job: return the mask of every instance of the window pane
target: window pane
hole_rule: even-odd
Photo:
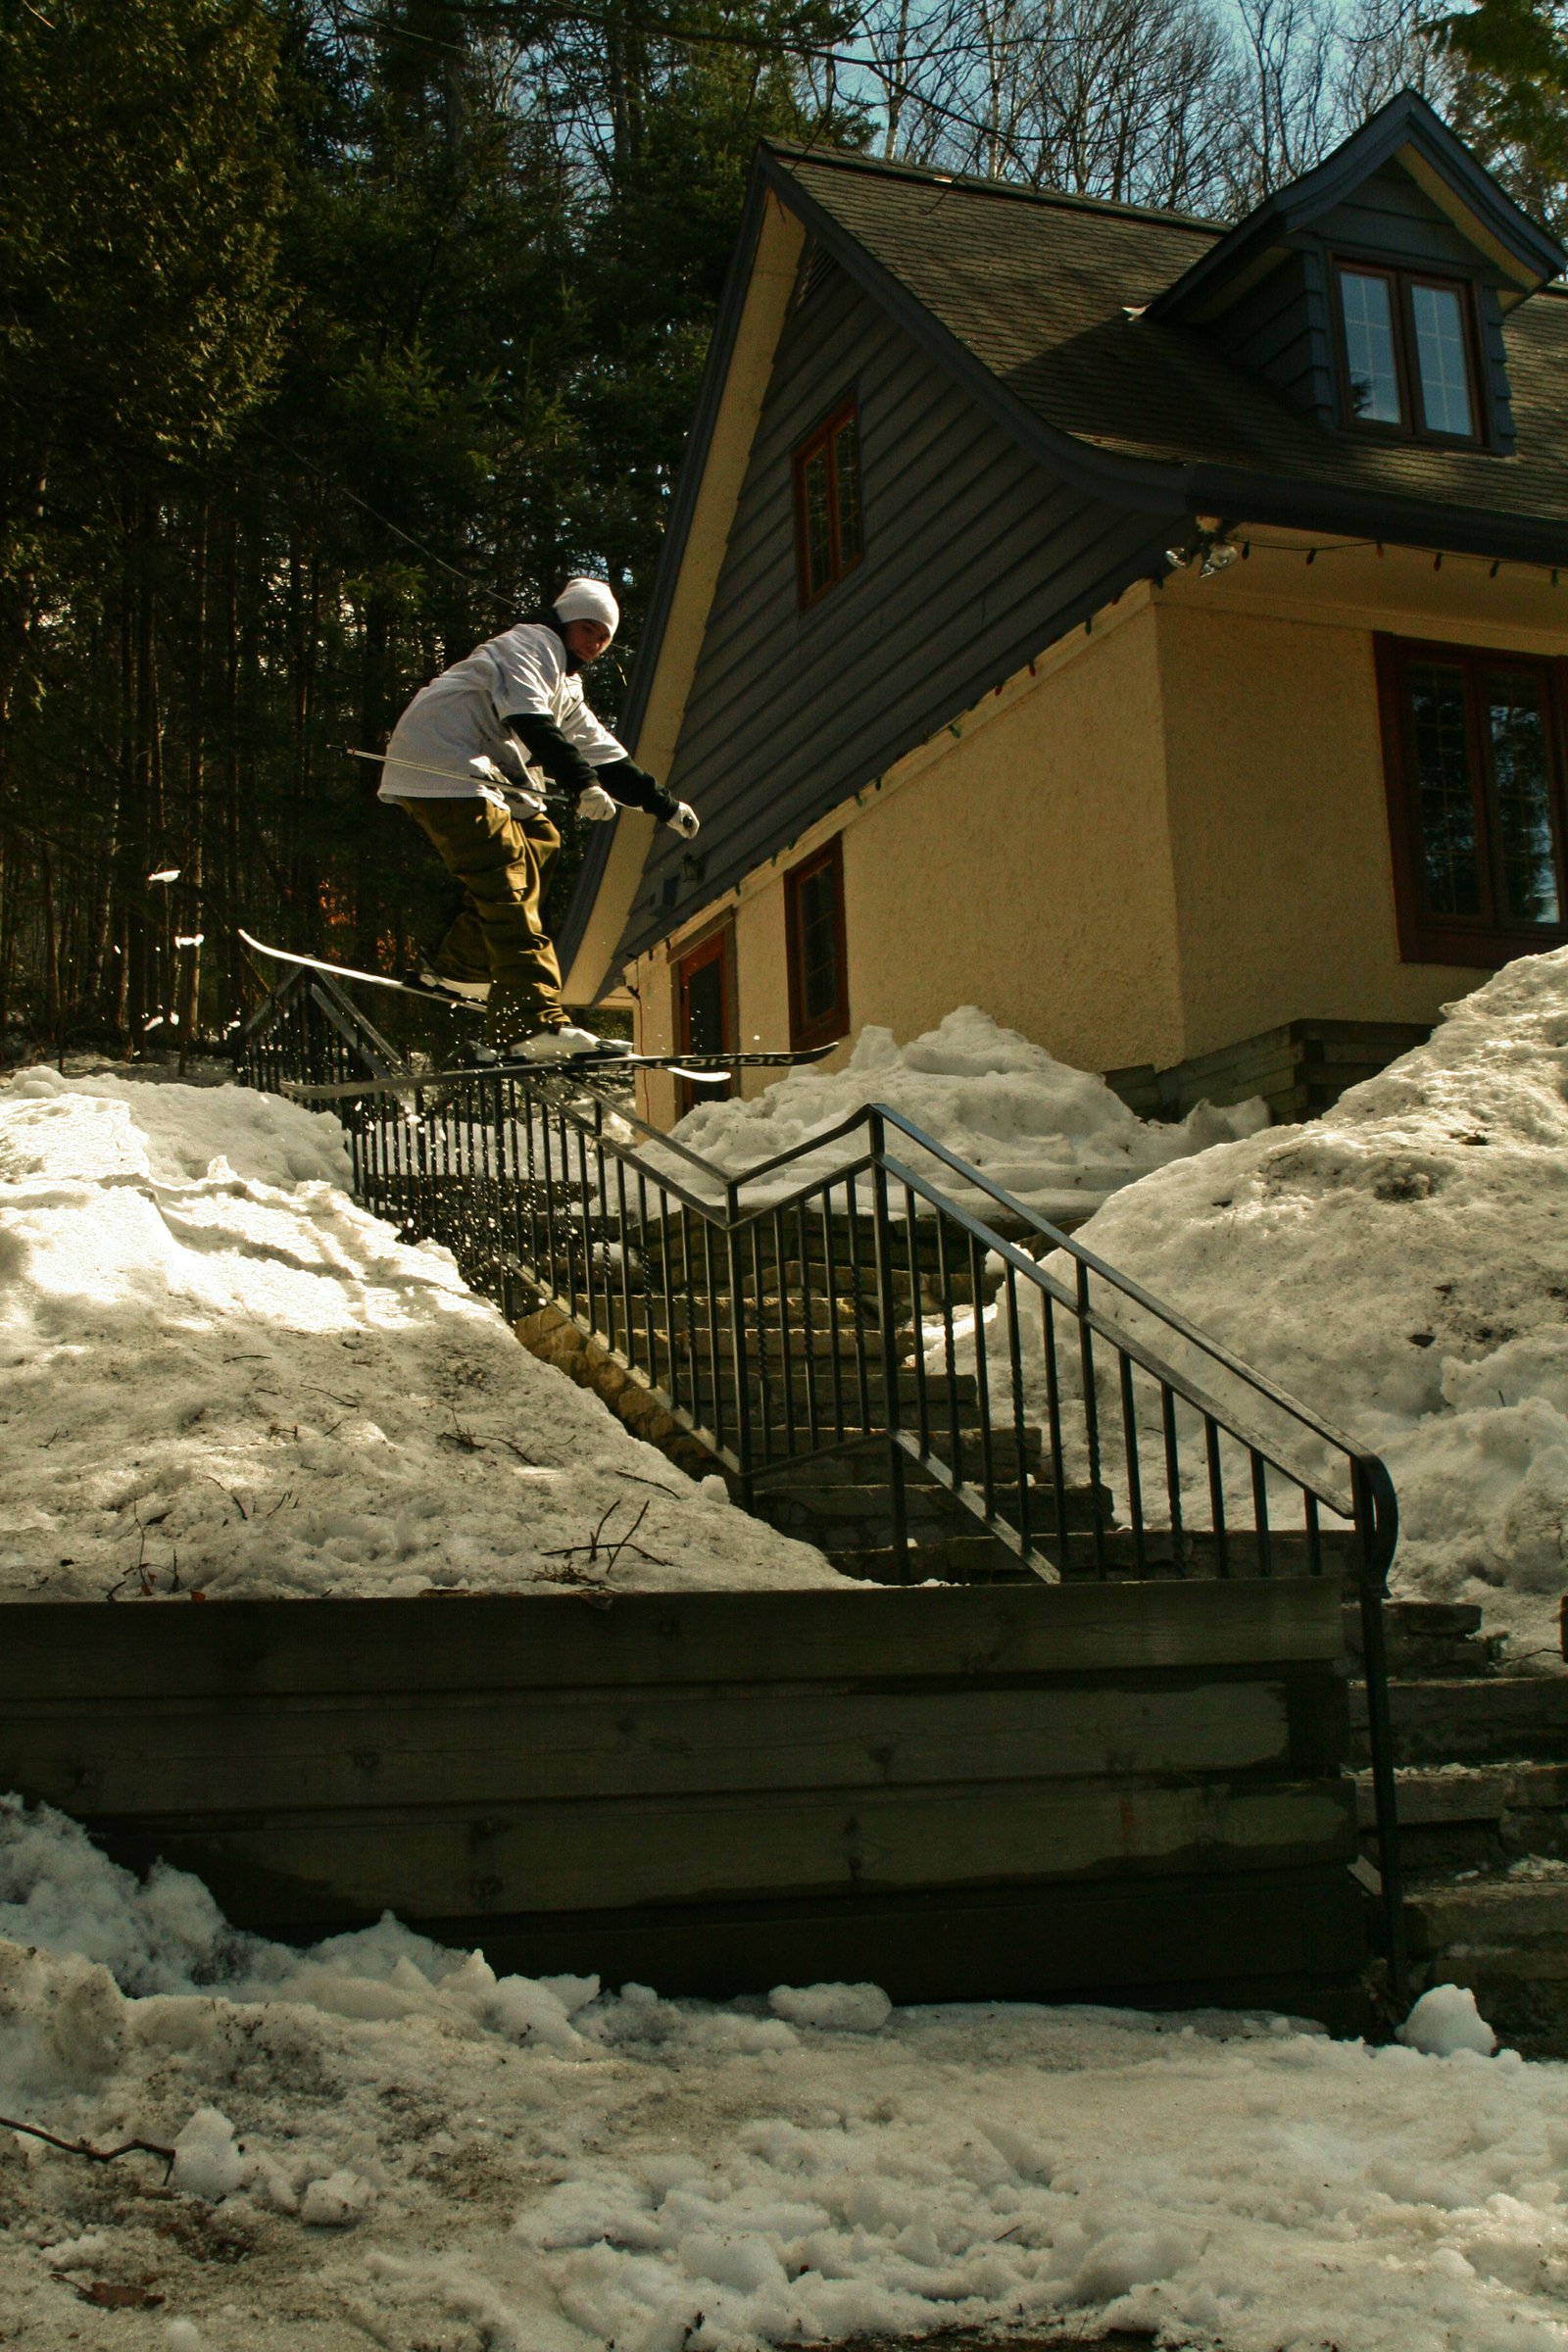
[[[1469,435],[1474,431],[1466,360],[1463,311],[1460,295],[1455,288],[1414,284],[1411,291],[1421,396],[1426,424],[1430,430]]]
[[[823,446],[808,459],[803,469],[808,594],[813,596],[828,585],[834,575],[828,494],[828,452]]]
[[[1493,670],[1488,678],[1488,717],[1496,798],[1507,914],[1517,919],[1551,923],[1560,920],[1556,853],[1548,772],[1546,732],[1542,682],[1536,672]]]
[[[686,1014],[686,1035],[682,1041],[682,1050],[695,1054],[724,1052],[724,960],[721,953],[689,969],[685,977]]]
[[[1390,286],[1386,278],[1342,270],[1340,279],[1351,402],[1355,415],[1365,420],[1399,423],[1401,418]]]
[[[803,1024],[808,1025],[834,1012],[840,1002],[840,980],[838,963],[837,868],[829,862],[802,880],[797,887],[797,927],[800,969],[801,1013]]]
[[[1464,673],[1457,665],[1416,662],[1409,668],[1408,681],[1416,770],[1421,858],[1428,906],[1435,914],[1477,915],[1483,906],[1470,760],[1465,722]]]
[[[862,535],[858,422],[852,414],[834,434],[834,463],[837,491],[841,570],[849,568],[862,554]]]

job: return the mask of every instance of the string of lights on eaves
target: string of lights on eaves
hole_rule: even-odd
[[[1308,568],[1321,557],[1372,549],[1380,560],[1386,557],[1387,543],[1377,539],[1335,540],[1303,548],[1297,544],[1267,540],[1250,533],[1239,539],[1224,531],[1202,535],[1188,547],[1171,547],[1164,552],[1173,571],[1198,564],[1200,577],[1211,577],[1227,569],[1238,561],[1249,561],[1254,550],[1300,559]],[[1558,587],[1563,566],[1441,550],[1433,553],[1432,567],[1436,572],[1447,564],[1476,564],[1485,568],[1489,577],[1495,580],[1506,564],[1511,571],[1547,572],[1553,589]]]

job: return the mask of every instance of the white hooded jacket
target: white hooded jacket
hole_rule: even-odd
[[[446,669],[416,696],[395,727],[382,769],[380,799],[475,798],[506,806],[502,792],[469,773],[468,761],[483,753],[524,789],[529,781],[522,750],[504,722],[511,716],[536,715],[551,719],[591,768],[626,759],[622,745],[606,729],[586,704],[581,677],[568,671],[565,648],[552,627],[523,621]]]

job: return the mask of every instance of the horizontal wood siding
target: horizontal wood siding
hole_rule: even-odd
[[[1488,283],[1478,288],[1484,367],[1492,405],[1493,435],[1499,453],[1506,456],[1516,453],[1517,436],[1508,372],[1501,307],[1495,287]]]
[[[1306,261],[1301,254],[1291,254],[1216,321],[1214,331],[1230,356],[1273,384],[1294,405],[1332,422],[1334,411],[1331,356],[1309,299]]]
[[[621,952],[638,953],[846,799],[1155,562],[1165,525],[1065,489],[986,417],[945,372],[837,268],[815,262],[785,328],[726,552],[669,781],[704,818],[696,853],[667,835],[658,837]],[[810,427],[850,391],[859,405],[865,559],[804,615],[799,610],[790,455]]]
[[[1315,233],[1330,247],[1355,247],[1408,267],[1474,270],[1480,258],[1478,250],[1399,167],[1390,164],[1363,182],[1352,197],[1313,222]]]
[[[1250,1583],[1032,1590],[627,1596],[601,1610],[564,1594],[406,1601],[15,1608],[0,1664],[0,1785],[71,1812],[120,1859],[143,1868],[158,1855],[202,1875],[237,1923],[298,1941],[394,1910],[413,1925],[484,1947],[496,1965],[651,1975],[668,1991],[760,1989],[786,1976],[880,1975],[904,1998],[1072,1992],[1150,1999],[1255,1998],[1333,2008],[1360,1962],[1353,1786],[1339,1770],[1348,1737],[1340,1591],[1332,1579]],[[953,1931],[990,1904],[1027,1931],[1027,1958]],[[1214,1921],[1249,1922],[1250,1946],[1212,1941]]]

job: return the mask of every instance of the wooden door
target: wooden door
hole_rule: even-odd
[[[677,964],[677,1050],[694,1054],[732,1052],[736,1045],[732,930],[727,923],[691,950]],[[688,1081],[677,1082],[678,1104],[682,1115],[695,1102],[726,1099],[734,1090],[733,1078],[722,1085],[692,1086]]]

